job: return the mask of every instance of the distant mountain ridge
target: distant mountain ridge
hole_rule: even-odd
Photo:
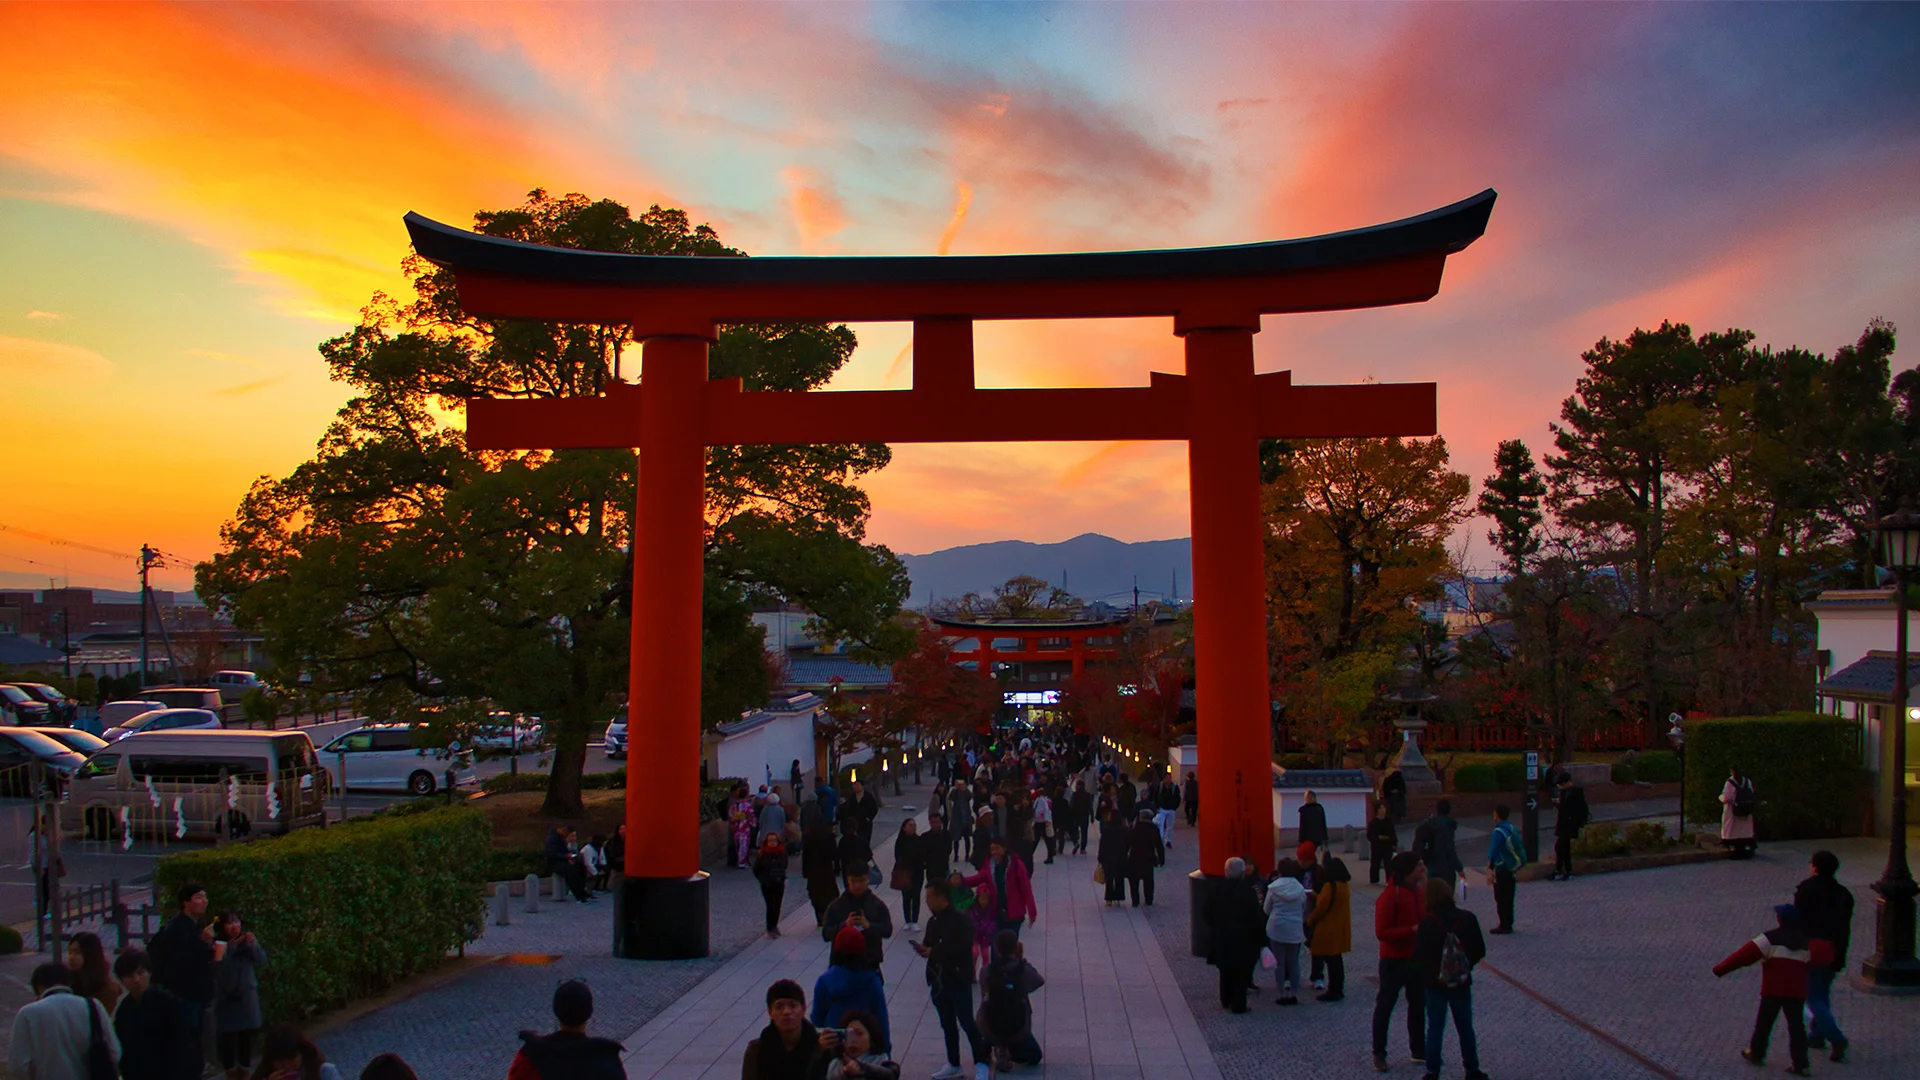
[[[1116,606],[1131,603],[1136,583],[1143,599],[1192,598],[1190,537],[1129,543],[1095,533],[1086,533],[1058,543],[1046,544],[1007,540],[944,549],[924,554],[900,556],[913,582],[908,607],[923,608],[935,600],[959,597],[968,592],[984,594],[1013,577],[1024,574],[1039,578],[1088,601],[1103,600]]]

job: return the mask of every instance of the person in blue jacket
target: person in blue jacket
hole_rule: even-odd
[[[884,989],[879,973],[868,963],[866,939],[861,930],[845,926],[833,938],[829,967],[816,981],[810,1021],[816,1028],[841,1028],[847,1013],[863,1009],[877,1017],[882,1031],[878,1032],[880,1045],[891,1046],[890,1028]]]

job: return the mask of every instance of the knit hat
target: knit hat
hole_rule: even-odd
[[[1317,847],[1313,841],[1302,841],[1296,848],[1297,861],[1304,865],[1314,863]]]
[[[562,1026],[577,1027],[586,1024],[593,1012],[593,998],[589,988],[585,982],[578,980],[568,980],[557,987],[553,996],[552,1007],[554,1015]]]
[[[859,929],[852,927],[843,927],[835,936],[832,943],[833,953],[855,956],[864,956],[866,951],[866,937]]]

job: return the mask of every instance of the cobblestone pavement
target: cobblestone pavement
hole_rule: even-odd
[[[1567,883],[1521,883],[1514,936],[1489,938],[1490,956],[1474,981],[1475,1016],[1482,1067],[1495,1078],[1711,1080],[1775,1074],[1787,1064],[1784,1027],[1777,1024],[1767,1069],[1758,1071],[1740,1060],[1759,998],[1757,968],[1716,980],[1711,965],[1772,923],[1771,905],[1789,900],[1813,849],[1826,845],[1843,859],[1841,878],[1857,897],[1852,968],[1872,947],[1873,894],[1865,886],[1878,876],[1885,859],[1885,842],[1845,840],[1765,845],[1758,858],[1581,877]],[[1235,1017],[1219,1009],[1215,970],[1189,955],[1186,874],[1196,863],[1192,833],[1181,825],[1160,892],[1163,901],[1146,916],[1226,1078],[1374,1076],[1368,1059],[1377,952],[1371,929],[1372,905],[1380,890],[1365,883],[1366,866],[1358,854],[1344,856],[1355,873],[1354,950],[1349,956],[1346,1001],[1275,1007],[1271,972],[1257,971],[1253,1013]],[[1920,1074],[1920,999],[1877,997],[1840,983],[1833,988],[1835,1013],[1852,1042],[1849,1064],[1833,1065],[1816,1052],[1812,1071],[1820,1075],[1891,1080]],[[1389,1053],[1394,1075],[1417,1076],[1421,1071],[1408,1061],[1403,1010],[1390,1028]],[[1487,927],[1494,923],[1491,892],[1472,871],[1467,903]],[[1448,1034],[1442,1075],[1460,1076],[1457,1039]],[[1460,844],[1470,864],[1478,850]]]
[[[510,927],[492,927],[467,949],[474,955],[526,954],[559,956],[549,964],[495,962],[322,1033],[316,1043],[345,1076],[354,1076],[376,1053],[391,1050],[401,1053],[424,1080],[504,1075],[524,1029],[552,1030],[551,991],[564,979],[585,978],[596,996],[592,1031],[617,1038],[635,1031],[763,935],[764,908],[756,882],[746,870],[714,869],[710,898],[712,955],[702,960],[640,963],[611,956],[612,898],[605,893],[591,905],[543,901],[540,913],[524,914],[516,897]],[[882,808],[875,834],[883,864],[890,865],[891,838],[906,814],[903,805],[915,805],[914,788]],[[790,915],[807,904],[796,861],[782,911]]]
[[[1026,956],[1048,981],[1032,998],[1035,1027],[1047,1056],[1041,1067],[1021,1073],[1051,1080],[1219,1080],[1220,1075],[1152,933],[1142,919],[1100,905],[1090,855],[1036,864],[1033,884],[1041,918],[1021,933]],[[765,1026],[764,990],[774,978],[792,977],[809,989],[826,964],[827,952],[806,911],[787,919],[782,940],[754,943],[724,968],[628,1039],[627,1075],[635,1080],[726,1080],[739,1075],[745,1044]],[[926,991],[924,964],[905,944],[906,933],[897,929],[883,963],[894,1056],[908,1078],[925,1077],[945,1064],[944,1041]],[[898,924],[897,893],[883,888],[879,893],[894,907]]]

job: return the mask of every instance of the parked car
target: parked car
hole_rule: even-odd
[[[318,768],[311,740],[305,732],[224,730],[179,730],[133,734],[90,756],[74,777],[58,814],[63,829],[83,829],[87,839],[104,840],[119,835],[122,808],[133,831],[172,835],[183,819],[188,836],[211,837],[226,827],[232,834],[259,831],[278,833],[323,824],[328,786],[326,773]],[[220,790],[221,777],[238,781],[239,803],[229,814],[228,793]]]
[[[25,692],[38,701],[48,706],[50,723],[59,726],[71,726],[78,715],[78,703],[65,695],[55,687],[43,683],[17,682],[12,684]]]
[[[509,752],[515,754],[539,750],[545,746],[544,729],[537,717],[529,717],[500,712],[490,713],[487,722],[476,726],[466,742],[469,749]]]
[[[159,701],[142,699],[129,699],[108,702],[100,707],[98,719],[102,731],[121,725],[139,715],[146,712],[167,708],[167,705]]]
[[[627,751],[628,707],[624,705],[618,709],[606,730],[604,740],[606,754],[609,759],[625,758]]]
[[[351,790],[403,790],[422,797],[442,789],[448,770],[452,768],[456,787],[477,782],[468,754],[446,748],[416,746],[411,728],[403,725],[379,725],[357,728],[343,733],[320,749],[320,764],[327,770],[333,787]]]
[[[84,757],[109,745],[106,741],[90,733],[69,727],[46,727],[47,728],[24,729],[36,731],[80,754]]]
[[[161,702],[167,708],[197,708],[209,710],[220,716],[225,703],[219,690],[210,688],[168,687],[148,687],[141,691],[143,697]]]
[[[238,702],[254,689],[262,688],[262,683],[254,672],[242,670],[223,670],[215,673],[209,681],[216,688],[224,702]]]
[[[85,757],[46,735],[29,729],[10,728],[0,731],[0,795],[18,798],[32,797],[36,792],[30,767],[36,760],[55,774],[54,781],[57,789],[75,774],[85,762]]]
[[[50,710],[46,704],[37,700],[25,690],[12,684],[0,683],[0,718],[9,726],[44,726],[49,724]]]
[[[223,726],[218,714],[210,710],[198,708],[164,708],[143,713],[130,719],[115,727],[104,730],[101,737],[111,744],[137,733],[160,732],[179,730],[218,729]]]

